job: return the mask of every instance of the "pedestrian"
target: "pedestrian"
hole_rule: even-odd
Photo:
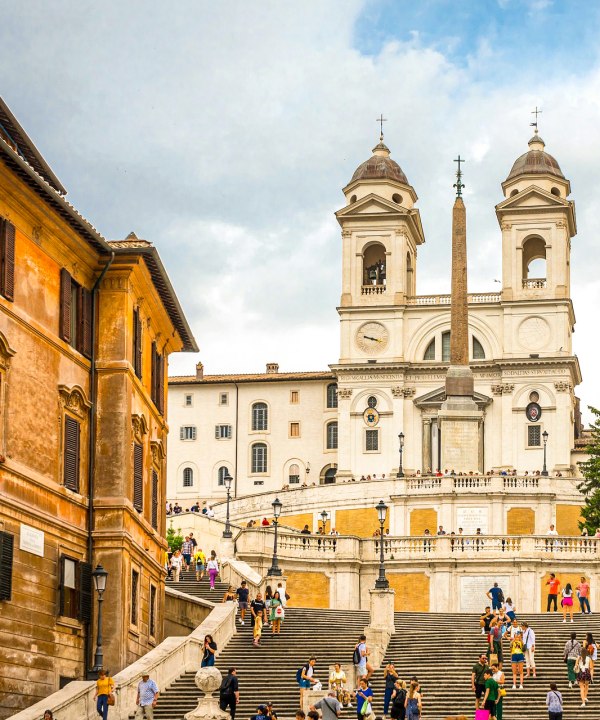
[[[176,582],[180,581],[181,577],[181,573],[182,567],[184,561],[180,550],[178,549],[174,551],[174,552],[171,558],[171,566],[174,573],[174,581]]]
[[[557,612],[558,610],[557,599],[560,586],[560,581],[556,577],[555,573],[551,573],[550,578],[545,584],[549,586],[548,593],[547,604],[547,608],[546,612],[551,612],[551,606],[554,605],[554,611]]]
[[[471,686],[475,696],[475,708],[476,710],[483,706],[482,701],[483,696],[485,693],[485,681],[484,674],[489,667],[487,663],[487,658],[485,654],[481,654],[476,664],[472,667]]]
[[[516,615],[515,608],[513,604],[512,599],[508,597],[503,605],[505,612],[508,618],[512,621],[516,619]]]
[[[519,633],[511,640],[511,660],[513,680],[512,690],[516,689],[517,675],[520,681],[519,689],[523,689],[523,675],[524,657],[522,637]]]
[[[233,588],[234,587],[230,585],[227,590],[224,594],[222,601],[223,602],[232,602],[236,601],[237,597],[237,596]]]
[[[218,561],[216,557],[216,552],[212,549],[210,559],[208,560],[207,567],[209,577],[210,585],[210,590],[215,590],[215,580],[219,572],[219,565]]]
[[[181,549],[185,566],[185,570],[188,571],[190,567],[193,550],[193,545],[189,536],[190,535],[186,535]]]
[[[233,667],[228,669],[228,673],[222,681],[219,692],[219,707],[223,712],[228,708],[232,720],[235,720],[236,707],[239,702],[239,685],[236,668]]]
[[[374,669],[368,661],[368,657],[370,653],[366,643],[366,635],[363,634],[359,636],[359,640],[355,647],[353,655],[353,660],[356,670],[357,680],[363,677],[368,681],[373,673]]]
[[[581,644],[577,641],[575,631],[571,635],[570,640],[565,643],[563,658],[567,666],[567,671],[569,684],[569,688],[572,688],[577,679],[575,671],[575,665],[581,651]]]
[[[399,677],[397,672],[393,663],[389,661],[384,670],[385,689],[384,692],[383,715],[384,720],[386,719],[389,714],[389,708],[392,695],[395,688],[395,684]]]
[[[310,711],[316,712],[317,710],[321,711],[322,720],[336,720],[341,716],[342,710],[342,704],[337,700],[335,691],[329,691],[327,696],[310,707]]]
[[[263,703],[257,707],[257,713],[250,718],[250,720],[268,720],[267,708]]]
[[[269,627],[269,616],[272,598],[273,598],[273,592],[271,586],[267,585],[265,589],[265,595],[264,600],[267,612],[265,618],[265,627]]]
[[[243,625],[245,624],[245,615],[248,608],[248,604],[249,590],[247,586],[247,583],[244,579],[241,583],[240,587],[236,590],[236,594],[238,598],[238,606],[240,613],[240,624]]]
[[[412,680],[407,695],[405,702],[406,714],[405,716],[406,720],[419,720],[422,708],[421,696],[418,690],[419,686],[417,681]]]
[[[314,676],[314,669],[316,662],[316,658],[312,655],[308,661],[299,669],[296,676],[300,691],[300,707],[304,708],[304,697],[305,691],[311,687],[311,685],[316,684],[317,680]]]
[[[352,707],[350,693],[346,688],[347,678],[345,673],[341,668],[341,664],[337,661],[329,677],[329,689],[335,691],[337,700],[347,707]]]
[[[210,667],[214,666],[215,662],[215,654],[217,650],[217,645],[212,636],[213,635],[207,634],[204,639],[203,650],[203,656],[201,662],[201,667]]]
[[[506,694],[506,691],[504,687],[505,681],[505,673],[499,665],[493,665],[491,669],[493,673],[492,677],[498,683],[498,698],[496,706],[496,720],[503,720],[503,700]]]
[[[496,709],[499,689],[498,684],[493,677],[493,672],[491,668],[488,668],[484,675],[485,679],[485,692],[483,702],[484,709],[490,713],[491,720],[496,720]]]
[[[550,683],[550,690],[547,694],[546,701],[547,708],[548,710],[549,720],[563,720],[563,703],[562,694],[558,691],[556,683]]]
[[[154,680],[151,680],[148,673],[144,672],[141,680],[138,684],[137,688],[136,705],[137,707],[135,715],[136,720],[143,718],[149,720],[153,720],[154,714],[154,709],[156,706],[159,695],[159,689]]]
[[[561,603],[563,615],[563,623],[566,623],[567,614],[570,614],[570,619],[573,623],[573,593],[571,584],[568,582],[561,592],[562,596]]]
[[[48,709],[44,711],[43,720],[54,720],[54,718],[53,714],[51,710]]]
[[[491,600],[492,604],[492,610],[499,610],[502,608],[502,604],[504,600],[504,595],[502,590],[496,581],[493,586],[485,595]]]
[[[492,621],[488,638],[489,645],[487,653],[487,657],[489,660],[490,664],[494,662],[502,663],[503,661],[502,642],[504,627],[498,618],[494,618]]]
[[[394,720],[405,720],[406,712],[405,702],[407,694],[406,685],[405,681],[397,680],[395,684],[395,688],[392,694],[390,717]]]
[[[587,632],[583,645],[586,649],[590,657],[590,661],[591,683],[594,684],[594,675],[595,663],[597,659],[597,652],[598,654],[597,645],[593,639],[593,635],[591,632]]]
[[[365,677],[359,678],[358,686],[354,694],[356,698],[356,711],[358,720],[364,720],[372,716],[374,717],[372,710],[372,706],[373,692],[368,683]],[[365,703],[367,703],[367,707],[363,707]]]
[[[268,720],[277,720],[278,717],[276,712],[271,701],[266,702],[267,715]]]
[[[94,697],[96,700],[96,707],[98,715],[104,720],[107,720],[109,704],[109,698],[112,694],[115,686],[114,680],[110,677],[105,669],[100,669],[98,672],[98,678],[96,682],[96,688]]]
[[[580,608],[582,614],[586,614],[586,607],[587,609],[587,614],[591,614],[589,599],[590,589],[589,583],[587,582],[586,578],[582,576],[580,579],[580,583],[577,587],[577,596],[579,600]]]
[[[204,553],[201,548],[197,547],[194,553],[195,569],[196,575],[196,579],[198,582],[202,580],[204,575],[206,564],[206,557]]]
[[[283,603],[281,599],[279,591],[276,591],[271,601],[270,610],[270,620],[272,628],[272,635],[279,635],[281,632],[281,624],[284,618],[285,614]]]
[[[575,670],[577,676],[577,680],[580,688],[580,694],[582,702],[581,707],[585,707],[587,702],[587,698],[589,690],[589,685],[591,681],[591,672],[590,668],[591,658],[586,648],[582,648],[579,656],[576,661]]]
[[[526,667],[526,677],[529,677],[531,673],[535,679],[536,675],[535,654],[535,633],[529,626],[527,622],[522,622],[523,634],[523,645]]]
[[[277,590],[280,594],[280,598],[282,601],[284,608],[287,607],[287,603],[290,599],[290,595],[289,595],[284,587],[282,582],[278,582]]]
[[[163,563],[166,575],[165,579],[171,579],[172,575],[171,558],[172,552],[170,546],[164,552]]]
[[[484,613],[480,617],[481,635],[489,635],[490,625],[495,616],[491,611],[490,606],[486,606]]]
[[[253,642],[254,646],[259,646],[262,633],[263,622],[266,618],[266,606],[261,594],[259,591],[253,601],[252,601],[250,606],[253,619]]]

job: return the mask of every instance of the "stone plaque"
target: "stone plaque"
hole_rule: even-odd
[[[507,576],[460,576],[460,611],[482,614],[486,605],[491,605],[491,601],[485,595],[496,582],[503,591],[505,597],[510,597],[510,591],[509,586],[510,578]]]
[[[24,551],[43,557],[44,555],[44,532],[30,526],[21,523],[20,528],[20,541],[19,548]]]
[[[458,507],[457,511],[456,532],[458,532],[458,528],[463,528],[463,534],[468,535],[475,535],[477,528],[481,529],[481,534],[487,534],[488,530],[488,508],[482,507]]]

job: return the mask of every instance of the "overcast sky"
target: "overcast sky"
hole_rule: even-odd
[[[185,1],[71,0],[0,2],[1,93],[68,190],[71,202],[109,239],[122,239],[132,230],[157,245],[201,348],[201,354],[172,357],[171,374],[191,374],[201,358],[208,373],[261,371],[267,361],[279,361],[281,370],[318,370],[337,360],[341,239],[334,212],[345,203],[341,190],[377,141],[376,116],[385,113],[385,140],[417,192],[426,238],[417,263],[417,293],[448,292],[453,159],[459,151],[466,159],[470,291],[497,291],[501,258],[500,234],[493,207],[503,199],[500,186],[516,158],[527,150],[533,107],[541,106],[540,133],[572,184],[572,197],[577,203],[578,234],[572,244],[573,296],[577,321],[574,343],[585,378],[578,391],[584,404],[600,405],[600,377],[597,372],[599,280],[597,220],[600,215],[600,62],[597,39],[600,28],[600,6],[593,2],[538,0],[420,0]]]

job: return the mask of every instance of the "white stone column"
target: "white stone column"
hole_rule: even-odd
[[[395,591],[390,588],[387,589],[373,589],[369,590],[370,600],[370,624],[364,628],[367,639],[367,645],[370,651],[369,662],[376,670],[381,666],[391,635],[396,632],[394,621],[394,605]]]
[[[338,443],[337,464],[338,462],[337,476],[338,482],[352,477],[353,458],[352,453],[353,438],[352,431],[351,406],[352,388],[339,387],[338,392]]]

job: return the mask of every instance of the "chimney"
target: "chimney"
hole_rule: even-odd
[[[267,363],[266,366],[266,372],[269,374],[273,374],[278,373],[279,369],[279,367],[278,363]]]
[[[204,367],[202,362],[198,362],[196,365],[196,378],[197,380],[201,380],[203,379],[204,371]]]

